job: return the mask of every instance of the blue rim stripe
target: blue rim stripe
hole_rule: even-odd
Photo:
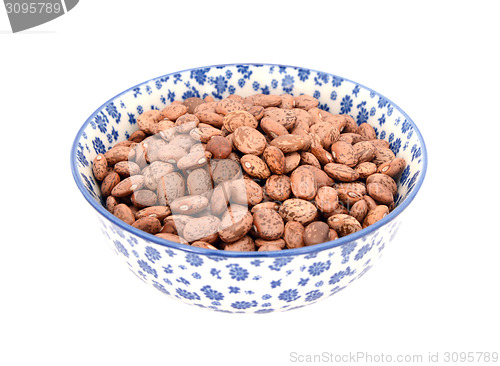
[[[420,189],[425,177],[427,169],[427,150],[423,137],[415,123],[405,112],[389,99],[377,92],[357,82],[329,73],[322,72],[355,84],[385,99],[402,114],[411,125],[418,138],[421,145],[422,157],[422,167],[417,182],[407,197],[391,212],[383,219],[357,232],[335,240],[302,248],[265,252],[237,252],[199,248],[173,242],[154,236],[127,224],[113,215],[89,194],[78,172],[76,154],[79,141],[90,122],[107,104],[135,88],[160,78],[180,73],[207,68],[235,66],[256,66],[283,67],[297,69],[299,68],[315,72],[321,72],[316,70],[287,65],[259,63],[237,63],[233,64],[223,64],[199,67],[174,72],[150,79],[134,86],[112,97],[92,113],[79,130],[72,144],[70,160],[73,177],[78,187],[87,201],[105,218],[122,229],[147,241],[169,248],[173,248],[187,252],[213,256],[230,257],[245,257],[249,258],[262,257],[277,257],[309,254],[337,247],[356,240],[373,232],[392,221],[408,207]]]

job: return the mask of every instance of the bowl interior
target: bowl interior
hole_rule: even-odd
[[[414,123],[401,109],[384,96],[362,85],[331,74],[298,67],[266,64],[237,64],[204,67],[187,70],[162,76],[137,85],[112,98],[96,110],[86,121],[76,136],[71,154],[71,163],[75,181],[86,198],[100,213],[111,219],[113,217],[104,207],[98,183],[93,177],[91,164],[96,155],[105,152],[118,142],[125,140],[138,129],[136,119],[142,112],[152,109],[162,109],[175,100],[183,100],[190,97],[204,97],[209,95],[218,100],[233,94],[245,96],[257,93],[274,94],[288,93],[293,95],[310,94],[320,101],[319,107],[332,113],[350,114],[358,124],[366,122],[373,126],[379,138],[387,140],[396,156],[404,158],[407,164],[398,183],[398,191],[395,210],[381,221],[389,220],[406,208],[416,194],[424,178],[427,161],[425,146],[421,135]],[[174,242],[171,246],[180,246]]]

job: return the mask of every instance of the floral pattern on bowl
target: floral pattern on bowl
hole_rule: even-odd
[[[174,73],[150,80],[129,89],[106,102],[89,117],[76,136],[71,153],[71,166],[76,183],[86,199],[95,209],[104,235],[113,249],[137,277],[165,294],[190,304],[223,312],[265,313],[298,308],[319,301],[340,291],[367,272],[379,258],[387,244],[394,238],[400,223],[400,213],[411,203],[422,183],[426,172],[427,158],[424,140],[412,120],[398,107],[387,98],[362,85],[335,75],[298,67],[266,64],[232,64],[197,68]],[[136,121],[139,114],[150,109],[161,109],[173,101],[210,95],[217,100],[232,94],[248,95],[257,93],[274,94],[289,93],[293,95],[310,94],[320,101],[319,107],[333,113],[349,114],[360,124],[366,121],[375,128],[378,138],[386,139],[396,156],[405,158],[407,165],[400,178],[395,209],[385,218],[366,229],[337,240],[309,247],[273,252],[232,252],[203,249],[166,241],[138,230],[114,217],[104,208],[98,184],[92,174],[91,163],[98,153],[103,153],[138,129]]]

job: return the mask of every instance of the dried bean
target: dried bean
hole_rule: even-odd
[[[247,96],[233,94],[216,102],[213,97],[190,97],[183,101],[178,100],[161,110],[149,110],[136,117],[138,129],[127,140],[118,142],[104,154],[98,154],[92,163],[93,176],[101,183],[101,192],[109,212],[135,227],[164,239],[211,250],[266,251],[298,248],[332,240],[348,235],[381,219],[394,208],[397,191],[396,179],[407,165],[402,157],[396,158],[387,141],[378,139],[374,128],[365,122],[358,126],[353,117],[324,111],[319,106],[319,100],[309,95],[280,95],[258,94]]]

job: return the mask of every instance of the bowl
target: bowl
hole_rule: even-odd
[[[400,222],[400,215],[414,199],[425,177],[427,157],[424,141],[416,125],[402,110],[386,97],[360,84],[332,74],[299,67],[269,64],[227,64],[190,69],[161,76],[137,85],[108,100],[87,119],[76,135],[71,152],[71,167],[76,184],[87,201],[95,210],[102,232],[114,251],[140,280],[169,296],[195,306],[229,313],[265,313],[295,309],[320,301],[340,291],[367,272],[380,257],[387,245],[395,238]],[[234,93],[245,96],[256,93],[273,94],[311,94],[320,101],[319,107],[333,113],[350,114],[358,124],[366,122],[373,126],[379,138],[386,139],[396,156],[405,158],[407,164],[399,180],[395,209],[383,219],[360,231],[333,241],[301,248],[269,252],[236,252],[199,248],[164,240],[139,230],[118,219],[105,209],[98,184],[93,177],[91,165],[97,154],[105,152],[118,142],[126,139],[138,129],[136,119],[144,110],[161,109],[173,101],[194,97],[212,96],[216,101]]]

